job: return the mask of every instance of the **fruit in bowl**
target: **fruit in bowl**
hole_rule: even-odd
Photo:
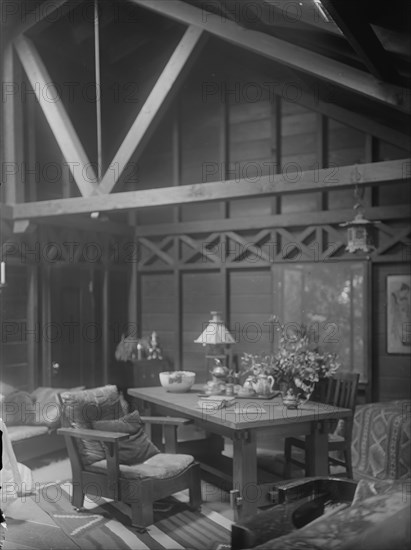
[[[167,392],[176,393],[181,393],[188,392],[194,384],[195,380],[195,372],[187,371],[168,371],[159,373],[160,382]]]

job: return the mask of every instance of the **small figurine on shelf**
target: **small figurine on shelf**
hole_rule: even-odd
[[[162,354],[162,352],[159,346],[157,338],[157,335],[155,331],[153,331],[149,344],[148,354],[148,358],[149,360],[153,360],[157,359],[159,360],[163,359]]]

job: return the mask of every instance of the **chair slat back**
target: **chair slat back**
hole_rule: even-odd
[[[336,374],[334,377],[329,379],[326,392],[325,403],[338,407],[349,408],[354,412],[355,408],[359,379],[359,374],[355,373],[350,373],[342,372]]]

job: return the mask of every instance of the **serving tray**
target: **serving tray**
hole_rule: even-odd
[[[224,393],[216,394],[209,395],[204,392],[202,393],[198,393],[197,395],[204,398],[210,398],[211,400],[214,398],[221,399],[225,399],[229,400],[234,398],[237,399],[249,399],[268,400],[281,395],[281,391],[275,391],[267,395],[259,395],[255,394],[247,395],[243,395],[236,393],[229,396]]]

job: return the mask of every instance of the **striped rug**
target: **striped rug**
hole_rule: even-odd
[[[154,518],[155,522],[146,533],[138,533],[131,525],[131,510],[126,504],[103,498],[85,498],[85,512],[76,512],[70,502],[72,487],[70,482],[44,484],[32,497],[38,504],[79,548],[87,550],[101,549],[172,550],[194,549],[199,550],[213,550],[229,547],[231,536],[231,521],[204,504],[199,512],[192,512],[188,506],[188,491],[178,493],[168,500],[171,509],[163,512],[155,511]]]

